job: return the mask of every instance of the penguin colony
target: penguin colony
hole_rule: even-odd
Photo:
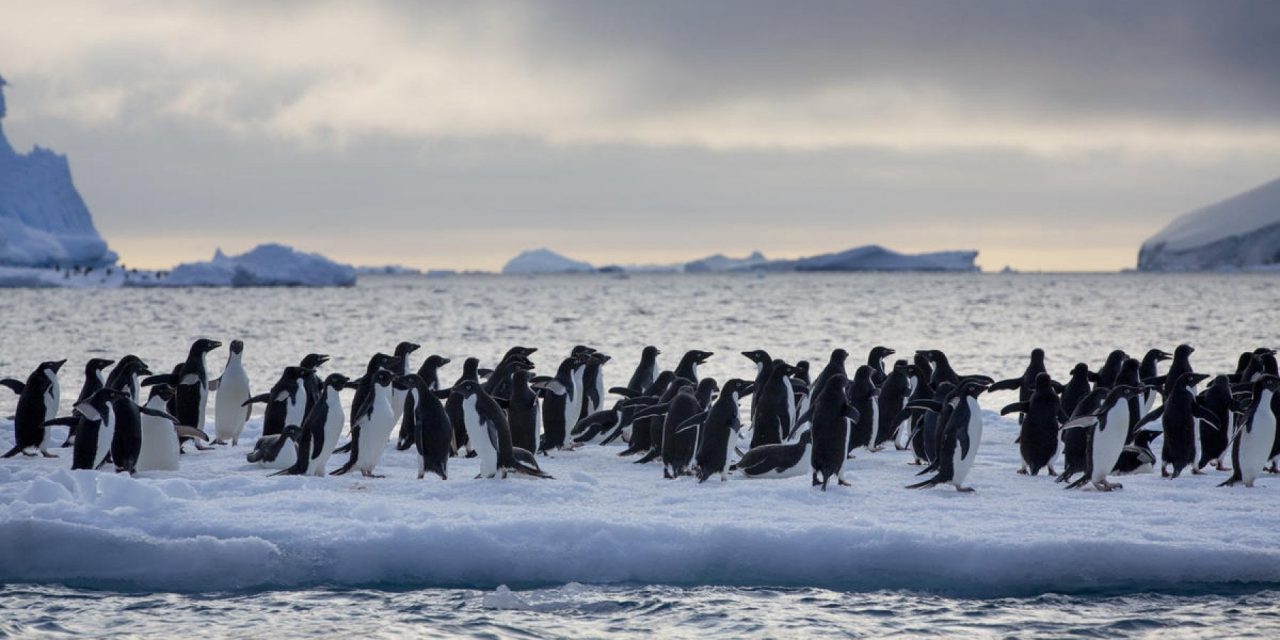
[[[1036,476],[1042,471],[1068,488],[1120,489],[1111,477],[1159,470],[1167,479],[1211,469],[1231,474],[1220,486],[1252,486],[1264,472],[1277,473],[1280,377],[1274,349],[1260,348],[1241,354],[1235,372],[1212,376],[1192,370],[1192,346],[1179,345],[1172,354],[1153,348],[1139,360],[1118,349],[1096,370],[1081,362],[1059,381],[1046,368],[1044,350],[1034,349],[1021,376],[999,381],[985,375],[956,373],[941,350],[923,350],[885,366],[894,350],[876,346],[850,376],[845,349],[834,349],[824,367],[811,377],[809,362],[788,363],[758,349],[741,353],[755,366],[754,376],[720,382],[697,374],[713,352],[688,350],[669,371],[658,365],[659,348],[646,346],[627,384],[606,389],[603,370],[611,357],[587,346],[574,347],[549,376],[534,374],[534,348],[514,346],[490,369],[469,357],[453,384],[441,384],[441,369],[452,361],[434,354],[412,368],[416,344],[402,341],[391,354],[375,353],[359,377],[319,373],[329,356],[313,353],[287,368],[267,393],[252,395],[243,364],[244,343],[232,340],[222,376],[210,378],[205,360],[222,343],[204,338],[192,343],[185,361],[159,375],[137,356],[87,361],[84,382],[67,416],[59,416],[61,360],[41,363],[25,380],[0,380],[18,396],[13,447],[4,456],[51,456],[52,426],[69,427],[62,447],[72,447],[72,468],[124,471],[176,470],[185,447],[236,446],[255,405],[263,404],[263,430],[245,458],[280,475],[341,475],[356,471],[373,478],[389,442],[418,459],[418,479],[431,474],[447,480],[451,457],[478,457],[483,478],[529,477],[551,479],[537,461],[559,451],[620,441],[635,464],[658,462],[665,478],[783,478],[809,474],[813,486],[848,485],[845,462],[859,452],[901,451],[919,470],[910,490],[949,484],[962,493],[974,491],[966,482],[982,441],[983,417],[977,398],[988,391],[1017,391],[1019,400],[1000,409],[1001,415],[1018,414],[1021,474]],[[211,393],[214,407],[214,438],[203,431]],[[345,414],[341,395],[353,390],[350,415]],[[331,470],[328,459],[335,454],[346,460]]]

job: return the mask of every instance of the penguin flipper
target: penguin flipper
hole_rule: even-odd
[[[269,393],[265,394],[256,395],[249,398],[242,403],[242,406],[249,407],[253,404],[258,403],[268,402],[270,398],[270,394]]]
[[[69,416],[67,417],[55,418],[50,420],[44,421],[41,426],[43,427],[60,426],[74,427],[79,422],[80,418],[73,416]]]
[[[905,486],[908,489],[919,489],[930,488],[946,481],[946,480],[942,478],[942,474],[940,473],[929,479],[918,483]]]
[[[165,419],[176,424],[180,421],[177,418],[164,411],[143,406],[139,406],[139,412],[143,414]]]
[[[1141,418],[1138,423],[1134,427],[1135,430],[1139,429],[1143,426],[1152,422],[1159,418],[1163,415],[1165,408],[1164,404]]]
[[[646,464],[660,457],[661,453],[660,449],[655,448],[651,450],[643,457],[633,462],[635,464]]]
[[[1013,378],[1011,379],[1003,380],[996,382],[989,387],[988,391],[1016,390],[1021,388],[1022,384],[1021,378]]]
[[[4,379],[0,379],[0,386],[4,386],[9,388],[16,394],[21,394],[25,388],[25,383],[15,379],[8,378]]]
[[[1015,402],[1003,407],[1000,411],[1000,415],[1002,416],[1017,412],[1021,412],[1025,413],[1029,407],[1029,402]]]
[[[176,425],[175,423],[174,428],[177,435],[181,438],[189,438],[201,440],[208,442],[210,438],[203,431],[186,425]]]
[[[349,472],[354,466],[358,460],[359,440],[360,427],[356,426],[352,428],[352,440],[348,445],[350,453],[348,461],[341,467],[330,473],[330,475],[343,475]]]
[[[13,448],[4,454],[0,458],[11,458],[15,456],[22,451],[23,447],[20,445],[18,445]]]
[[[637,397],[642,392],[625,387],[613,387],[607,390],[609,393],[629,398]]]

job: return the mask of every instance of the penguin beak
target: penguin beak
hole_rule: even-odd
[[[50,368],[51,368],[54,373],[57,373],[61,368],[67,361],[66,359],[54,362]]]

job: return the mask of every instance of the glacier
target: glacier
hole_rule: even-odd
[[[1138,257],[1138,269],[1145,271],[1194,271],[1280,268],[1280,178],[1253,189],[1178,217],[1142,244]]]
[[[211,261],[179,264],[166,278],[157,281],[158,286],[187,287],[307,286],[312,287],[339,286],[354,286],[358,277],[354,267],[335,262],[319,254],[302,252],[284,245],[271,243],[260,245],[241,255],[227,256],[218,248]]]
[[[3,88],[7,83],[0,76],[0,265],[23,267],[78,266],[85,267],[103,267],[116,263],[117,255],[111,251],[95,227],[88,208],[73,184],[67,157],[36,145],[29,153],[17,153],[4,135],[3,122],[6,110]]]

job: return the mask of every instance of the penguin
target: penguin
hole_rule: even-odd
[[[895,449],[904,450],[910,447],[908,437],[911,431],[906,426],[906,419],[895,423],[894,420],[906,406],[911,394],[910,365],[904,360],[899,360],[894,365],[881,387],[876,400],[878,421],[875,447],[883,447],[886,442],[894,441]]]
[[[190,347],[187,358],[179,372],[179,377],[175,385],[174,414],[182,424],[203,432],[207,403],[209,379],[205,364],[205,356],[213,350],[220,347],[223,343],[210,339],[202,338],[195,341]],[[205,448],[197,441],[196,448]]]
[[[1158,363],[1171,359],[1172,355],[1159,349],[1149,349],[1142,359],[1139,368],[1140,381],[1158,378]],[[1154,387],[1143,390],[1141,412],[1144,416],[1153,409],[1158,392]]]
[[[452,387],[445,403],[445,408],[454,432],[453,452],[457,453],[467,448],[466,458],[476,455],[470,445],[462,410],[462,397],[458,389],[463,383],[470,381],[479,383],[478,367],[479,359],[472,357],[467,357],[463,365],[463,371]]]
[[[414,417],[413,422],[415,431],[413,440],[418,456],[418,479],[423,479],[427,471],[436,474],[443,480],[448,480],[448,462],[451,452],[453,429],[443,405],[430,388],[430,384],[416,373],[399,378],[400,383],[409,386],[419,399],[413,406]]]
[[[657,347],[650,345],[643,348],[638,364],[625,388],[636,393],[642,392],[655,381],[660,372],[657,366],[657,356],[663,353]]]
[[[1060,426],[1069,419],[1062,410],[1059,397],[1053,388],[1049,374],[1043,371],[1038,373],[1032,387],[1032,392],[1028,400],[1013,403],[1001,409],[1001,416],[1018,411],[1024,418],[1020,427],[1019,446],[1023,464],[1019,474],[1036,476],[1043,467],[1051,477],[1057,475],[1053,468],[1053,460],[1057,453]]]
[[[537,393],[530,386],[531,373],[526,370],[520,370],[515,372],[512,382],[511,391],[507,410],[512,442],[512,446],[536,452],[542,433],[542,415]]]
[[[85,469],[89,470],[96,469],[105,463],[111,452],[111,444],[114,438],[115,424],[113,401],[128,396],[125,392],[105,388],[97,391],[87,400],[77,403],[75,408],[80,414],[77,420],[77,437],[73,447],[73,470]]]
[[[101,358],[92,358],[86,363],[84,371],[84,382],[78,395],[73,405],[85,400],[98,390],[106,386],[106,381],[103,370],[115,361]],[[70,430],[61,448],[68,448],[73,445],[75,435],[73,426]]]
[[[1245,411],[1241,425],[1235,431],[1232,438],[1232,476],[1218,486],[1232,486],[1241,482],[1247,487],[1252,488],[1271,456],[1271,451],[1277,438],[1277,417],[1275,411],[1276,390],[1280,388],[1280,378],[1269,374],[1257,379],[1253,385],[1253,392],[1249,407]]]
[[[577,390],[574,380],[574,372],[582,358],[571,355],[563,360],[559,366],[554,379],[543,386],[544,396],[542,404],[543,424],[542,438],[538,447],[538,452],[544,454],[565,447],[568,429],[577,422],[578,404],[574,401]]]
[[[1086,428],[1064,429],[1059,432],[1062,441],[1063,471],[1054,481],[1060,483],[1070,483],[1073,476],[1079,473],[1084,473],[1088,470],[1089,434]],[[1101,408],[1109,393],[1109,389],[1100,387],[1092,390],[1076,404],[1075,410],[1071,412],[1068,422],[1080,418],[1090,417]]]
[[[121,358],[108,376],[104,387],[125,393],[136,402],[141,400],[140,390],[141,386],[141,376],[153,374],[146,363],[135,355],[130,354]]]
[[[373,472],[381,458],[389,441],[391,432],[394,426],[394,416],[390,400],[393,374],[385,369],[380,369],[373,376],[371,393],[363,404],[353,408],[352,444],[349,461],[329,475],[344,475],[354,468],[359,470],[364,477],[379,478]]]
[[[513,449],[510,430],[506,416],[499,405],[477,382],[465,381],[457,389],[462,398],[464,422],[472,445],[477,452],[481,468],[477,478],[506,478],[511,473],[550,480],[551,476],[541,471],[527,451]]]
[[[397,438],[396,449],[400,451],[406,450],[413,446],[416,432],[416,406],[420,403],[423,393],[435,395],[439,390],[438,369],[450,360],[437,355],[431,355],[423,362],[416,375],[424,381],[422,385],[408,383],[408,389],[405,396],[404,409]]]
[[[166,412],[167,403],[174,395],[173,386],[166,384],[151,386],[150,396],[146,403],[140,410],[140,423],[141,443],[135,467],[136,471],[176,471],[179,467],[179,431],[190,437],[200,437],[194,429],[179,424],[176,418]]]
[[[926,350],[922,352],[929,360],[932,366],[932,376],[930,382],[936,388],[945,381],[959,387],[960,382],[960,377],[954,370],[950,364],[947,356],[940,350]]]
[[[850,405],[859,412],[859,418],[853,421],[848,447],[848,454],[852,454],[853,449],[864,446],[870,451],[879,451],[875,444],[879,421],[877,396],[878,392],[873,382],[874,369],[866,364],[856,369],[853,380],[847,385],[846,396]]]
[[[251,408],[246,407],[245,403],[251,396],[249,379],[242,363],[244,345],[242,341],[237,339],[230,342],[228,359],[222,374],[214,384],[209,385],[216,388],[215,405],[215,437],[212,443],[224,445],[229,443],[234,446],[238,445],[238,439],[251,412]]]
[[[47,440],[48,427],[44,424],[56,417],[60,400],[60,389],[58,373],[67,360],[43,362],[29,375],[25,383],[11,379],[0,380],[0,386],[6,386],[19,395],[14,419],[15,427],[15,446],[2,456],[8,459],[20,453],[35,456],[27,450],[37,448],[42,456],[49,458],[59,457],[48,451]]]
[[[795,369],[780,359],[775,359],[767,367],[770,373],[766,381],[760,386],[755,388],[755,393],[758,397],[752,418],[750,447],[754,448],[768,444],[777,444],[789,437],[796,424],[796,411],[790,377]]]
[[[529,358],[538,349],[519,346],[515,346],[508,350],[499,361],[499,365],[496,370],[502,370],[500,375],[494,375],[491,371],[489,378],[483,386],[491,396],[505,398],[509,396],[512,375],[517,365],[527,369],[532,369],[533,365]]]
[[[1045,351],[1038,347],[1031,351],[1029,364],[1021,377],[995,382],[987,391],[1017,390],[1019,394],[1018,403],[1027,403],[1036,389],[1038,374],[1047,372],[1045,365]],[[1019,425],[1025,420],[1025,413],[1019,412]]]
[[[772,372],[773,359],[766,351],[757,349],[753,351],[742,351],[742,355],[752,361],[756,367],[756,375],[754,379],[754,388],[758,390],[766,389],[766,383],[769,379]],[[748,416],[754,425],[756,412],[761,393],[754,393],[751,398],[750,408]]]
[[[848,380],[844,375],[834,371],[814,392],[813,409],[810,429],[812,444],[810,463],[812,486],[821,486],[824,492],[831,477],[836,476],[839,486],[850,486],[844,477],[844,467],[850,439],[850,421],[860,418],[858,411],[848,403],[845,390]]]
[[[1151,451],[1151,442],[1156,438],[1164,434],[1158,430],[1140,429],[1133,436],[1133,442],[1125,446],[1112,471],[1112,475],[1131,475],[1152,472],[1157,461],[1155,454]]]
[[[904,407],[893,420],[904,421],[909,431],[907,439],[915,459],[910,464],[921,465],[931,463],[936,438],[932,438],[936,429],[931,429],[926,433],[926,422],[931,421],[936,422],[936,416],[928,411],[909,411]],[[941,400],[941,396],[935,399],[936,391],[930,382],[932,371],[927,359],[916,353],[912,367],[915,374],[915,381],[906,405],[922,400]],[[950,392],[952,386],[947,384],[946,394]]]
[[[395,377],[402,376],[413,372],[409,362],[409,356],[420,348],[420,345],[406,341],[402,341],[394,348],[394,361],[389,368]],[[399,423],[406,409],[405,401],[409,392],[408,388],[398,388],[393,384],[391,391],[391,404],[393,411],[393,422]]]
[[[579,420],[599,410],[601,406],[601,402],[606,392],[604,385],[603,370],[604,365],[612,358],[608,355],[597,352],[587,355],[583,377],[582,390],[582,400],[579,412]]]
[[[1181,344],[1176,348],[1169,368],[1164,377],[1164,387],[1162,396],[1167,400],[1177,387],[1179,378],[1185,374],[1192,373],[1193,368],[1190,362],[1190,356],[1196,351],[1191,345]]]
[[[1196,467],[1203,470],[1205,466],[1212,464],[1216,469],[1226,470],[1225,457],[1231,454],[1228,449],[1233,429],[1232,409],[1234,402],[1229,376],[1221,375],[1214,378],[1207,388],[1197,396],[1197,402],[1206,410],[1215,416],[1214,422],[1224,427],[1220,429],[1204,428],[1199,430],[1200,455]]]
[[[848,356],[848,352],[840,347],[832,351],[825,366],[813,380],[810,386],[810,393],[803,398],[798,409],[799,415],[805,415],[812,407],[812,400],[819,389],[825,385],[826,381],[836,374],[847,377],[845,365]]]
[[[1130,405],[1128,434],[1126,444],[1132,441],[1133,436],[1137,428],[1137,424],[1143,415],[1142,411],[1145,391],[1145,386],[1141,381],[1139,372],[1140,364],[1136,359],[1126,358],[1122,365],[1119,373],[1116,378],[1115,386],[1128,386],[1138,388],[1143,391],[1128,401]]]
[[[1102,367],[1097,371],[1095,382],[1096,388],[1101,388],[1108,389],[1115,386],[1117,377],[1124,362],[1128,359],[1128,355],[1122,350],[1113,350],[1108,356]]]
[[[334,373],[327,376],[322,384],[321,392],[316,401],[312,404],[301,422],[297,437],[297,455],[294,464],[274,475],[305,475],[321,477],[325,475],[327,462],[332,453],[333,445],[337,440],[346,421],[340,395],[342,390],[350,384],[349,378],[340,374]]]
[[[877,387],[882,384],[887,375],[884,366],[884,359],[897,352],[890,348],[882,346],[875,346],[869,352],[866,365],[872,369],[871,376],[871,380]]]
[[[399,364],[394,356],[380,352],[373,355],[368,362],[363,376],[351,382],[355,388],[355,392],[352,403],[353,410],[350,419],[350,425],[353,431],[357,417],[355,408],[363,407],[372,395],[375,377],[378,371],[386,370],[394,374],[399,368]],[[349,443],[336,452],[349,452],[353,443]],[[391,399],[388,397],[388,405]]]
[[[300,425],[287,425],[280,433],[261,437],[255,442],[254,447],[246,456],[247,462],[257,464],[268,469],[287,470],[293,467],[297,463],[300,456],[298,439],[301,431]]]
[[[983,427],[982,413],[976,398],[988,387],[981,382],[966,379],[956,389],[949,402],[950,406],[937,455],[937,461],[923,472],[936,471],[935,475],[929,479],[906,487],[910,489],[926,488],[945,483],[951,483],[959,493],[972,493],[974,489],[963,484],[976,458],[981,442]]]
[[[1141,388],[1122,385],[1110,387],[1100,407],[1092,413],[1077,418],[1073,418],[1063,425],[1064,430],[1084,429],[1087,435],[1085,458],[1086,468],[1081,478],[1067,485],[1066,489],[1075,489],[1090,483],[1096,490],[1107,492],[1123,488],[1122,484],[1109,482],[1106,478],[1114,469],[1122,454],[1129,435],[1129,414],[1133,407],[1129,400],[1137,398],[1143,392]]]
[[[569,406],[565,424],[566,436],[569,430],[582,416],[581,410],[585,403],[585,386],[584,379],[589,361],[596,350],[579,344],[572,349],[571,356],[577,360],[572,373],[573,394],[569,399]]]
[[[737,468],[746,478],[787,478],[803,475],[809,470],[804,463],[810,459],[813,439],[811,430],[803,430],[795,442],[780,444],[768,445],[748,450],[737,464]]]
[[[699,416],[687,420],[677,428],[677,433],[686,428],[698,428],[698,443],[694,458],[696,473],[700,484],[713,475],[719,474],[721,481],[726,480],[737,432],[742,428],[739,407],[741,397],[751,392],[752,384],[735,378],[726,381],[722,392],[709,409]]]
[[[320,367],[330,360],[330,356],[324,354],[312,353],[304,357],[300,362],[298,366],[310,372],[303,379],[303,386],[305,390],[305,405],[303,413],[304,416],[319,399],[323,392],[321,379],[317,373]]]
[[[688,474],[690,465],[698,446],[698,429],[688,429],[678,433],[678,427],[690,418],[701,412],[701,408],[691,387],[685,385],[669,403],[663,425],[663,440],[661,450],[663,466],[663,478],[672,479]]]
[[[690,350],[683,355],[677,367],[674,372],[677,377],[686,379],[692,382],[696,385],[699,380],[697,370],[699,365],[705,363],[714,353],[697,350]]]
[[[1217,418],[1198,404],[1193,387],[1209,377],[1207,375],[1184,371],[1170,387],[1164,404],[1142,418],[1137,427],[1159,419],[1163,427],[1164,437],[1161,456],[1161,477],[1177,478],[1185,467],[1191,466],[1194,473],[1200,473],[1194,466],[1196,460],[1197,420],[1203,425],[1208,422],[1214,428],[1226,428],[1213,423]],[[1169,465],[1173,467],[1172,475],[1168,469]]]
[[[132,475],[136,472],[137,461],[141,452],[143,435],[142,430],[142,408],[130,398],[122,396],[111,400],[115,424],[111,446],[111,458],[117,472],[127,472]],[[166,419],[173,416],[162,410],[158,410],[155,417]],[[207,436],[200,432],[203,439],[207,440]],[[176,424],[176,420],[172,424]]]
[[[637,410],[635,417],[636,424],[649,431],[648,440],[650,446],[646,454],[633,463],[637,464],[645,464],[662,457],[665,437],[665,419],[675,397],[681,393],[694,394],[694,387],[690,381],[680,378],[672,377],[663,394],[655,401]],[[696,395],[694,401],[696,405]]]
[[[1086,363],[1077,363],[1073,368],[1068,382],[1063,388],[1060,395],[1060,403],[1063,411],[1066,415],[1071,416],[1082,399],[1090,393],[1091,389],[1090,379],[1093,375]]]
[[[267,404],[264,414],[262,432],[262,438],[280,434],[287,425],[299,426],[306,413],[306,401],[305,379],[312,371],[298,366],[290,366],[285,368],[280,378],[267,394],[263,394],[249,398],[243,405],[251,410],[251,404],[262,402]]]

